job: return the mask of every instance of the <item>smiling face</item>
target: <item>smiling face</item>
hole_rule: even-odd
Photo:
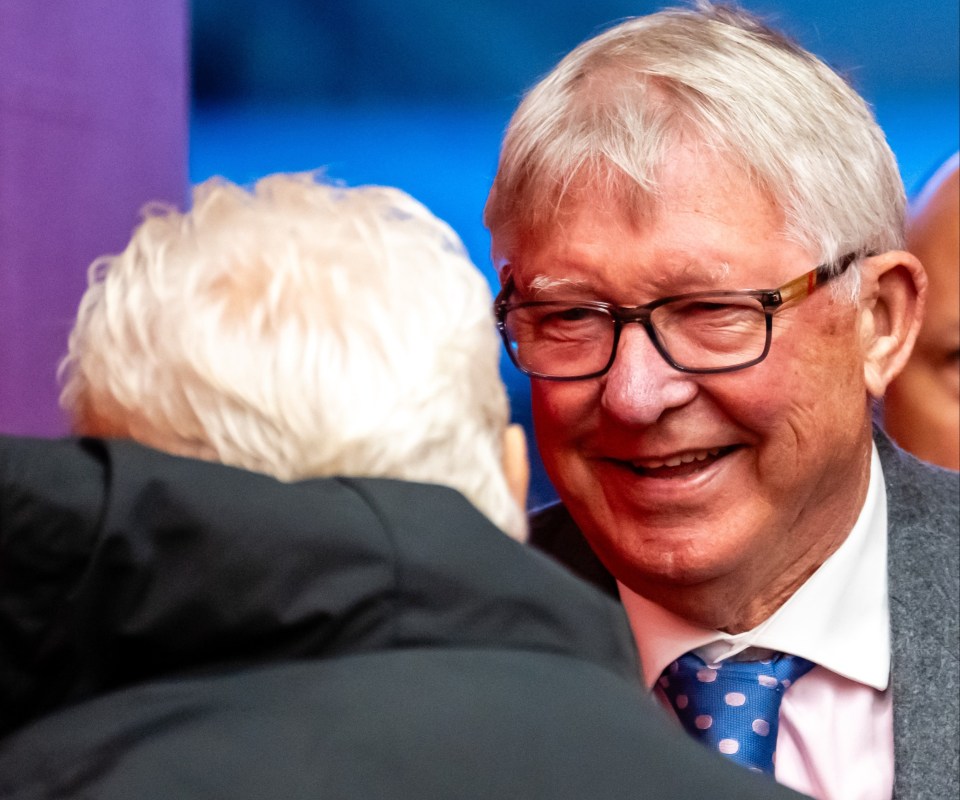
[[[625,326],[611,371],[599,378],[571,382],[531,381],[534,418],[540,453],[558,493],[606,566],[625,585],[689,619],[731,631],[752,627],[775,610],[840,544],[856,520],[867,488],[871,434],[855,303],[835,299],[829,289],[818,289],[810,297],[775,314],[770,355],[760,364],[734,373],[692,376],[673,369],[658,354],[641,325]],[[818,265],[815,256],[782,237],[780,213],[752,184],[723,166],[680,154],[667,168],[662,185],[670,187],[653,219],[634,227],[611,205],[582,203],[568,210],[548,237],[508,255],[518,295],[526,299],[600,300],[620,305],[638,305],[666,295],[714,289],[764,289],[776,287]]]

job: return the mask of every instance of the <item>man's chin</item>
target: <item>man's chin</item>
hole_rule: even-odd
[[[666,525],[617,526],[613,529],[595,519],[586,522],[581,528],[590,545],[613,576],[628,586],[656,587],[660,590],[694,587],[714,582],[734,572],[742,558],[743,548],[719,541],[712,535],[710,522],[702,519],[687,519],[668,519]]]

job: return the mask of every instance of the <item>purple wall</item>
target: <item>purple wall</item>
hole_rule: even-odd
[[[57,404],[56,365],[65,351],[66,337],[86,281],[86,268],[97,255],[123,249],[143,203],[157,198],[181,205],[187,193],[188,13],[186,0],[85,0],[81,3],[39,3],[35,0],[0,0],[0,432],[53,436],[67,431]]]

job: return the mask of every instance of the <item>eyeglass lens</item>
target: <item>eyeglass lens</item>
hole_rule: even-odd
[[[767,343],[767,325],[763,308],[756,298],[730,295],[705,298],[680,299],[658,306],[651,311],[648,330],[661,351],[679,368],[694,370],[727,369],[751,362],[762,356]],[[522,369],[548,377],[568,378],[588,375],[603,371],[611,361],[617,338],[617,323],[610,309],[559,303],[530,303],[510,309],[504,319],[506,335],[515,359]]]

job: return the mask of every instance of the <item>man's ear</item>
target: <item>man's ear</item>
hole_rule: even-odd
[[[529,487],[530,467],[527,450],[526,436],[523,428],[517,424],[510,424],[504,432],[502,464],[509,489],[521,511],[525,511],[526,507]]]
[[[927,286],[926,274],[917,258],[905,251],[890,251],[864,259],[861,269],[860,315],[859,319],[861,344],[864,360],[865,384],[871,396],[878,399],[883,395],[888,384],[902,369],[908,360],[921,325]]]

